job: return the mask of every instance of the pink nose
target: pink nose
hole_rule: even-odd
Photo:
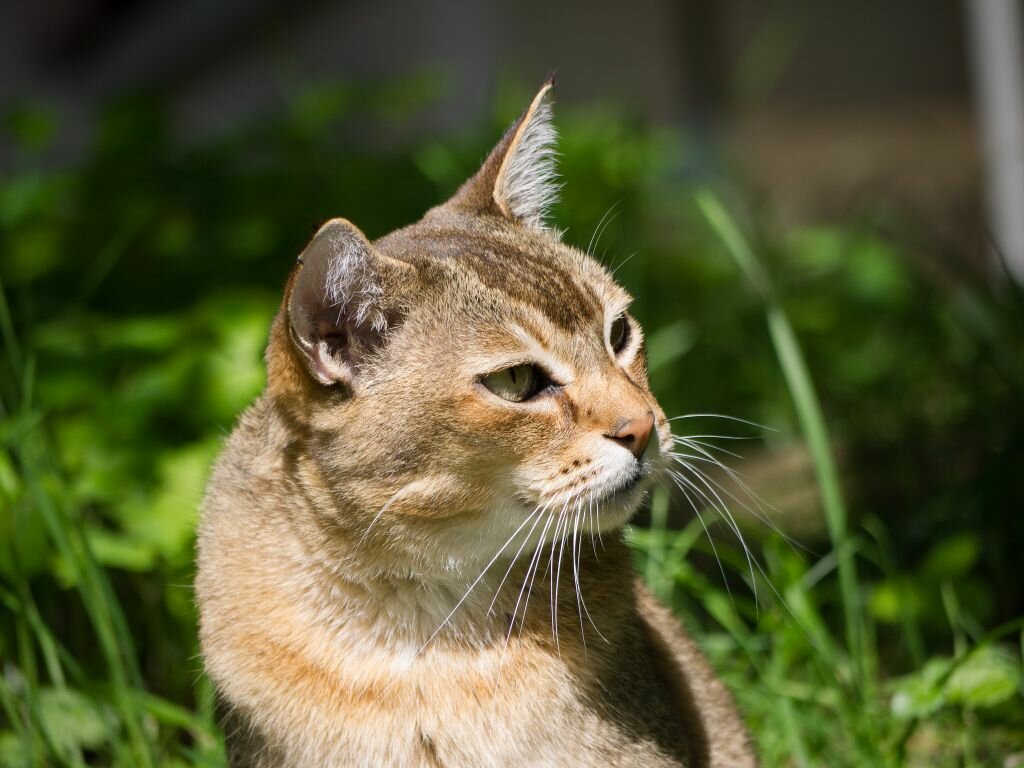
[[[645,416],[631,419],[624,422],[612,433],[605,435],[610,439],[622,445],[631,451],[638,458],[643,454],[649,442],[654,426],[655,419],[653,413],[648,412]]]

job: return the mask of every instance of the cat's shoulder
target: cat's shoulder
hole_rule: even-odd
[[[637,579],[634,586],[638,612],[650,654],[659,674],[672,688],[678,705],[691,733],[703,740],[710,765],[734,768],[755,768],[757,762],[732,695],[717,676],[704,654],[684,629],[679,620],[651,591],[642,580]]]

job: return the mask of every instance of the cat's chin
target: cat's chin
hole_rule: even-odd
[[[595,506],[595,527],[602,532],[617,529],[626,524],[636,513],[642,505],[654,482],[654,478],[650,476],[643,476],[623,487],[613,491],[600,500]]]
[[[574,528],[584,535],[610,532],[622,527],[633,517],[643,504],[648,494],[656,481],[655,475],[645,472],[604,493],[576,503],[569,508],[556,503],[551,504],[549,508],[556,511],[548,512],[558,520],[560,508],[565,508],[569,519],[568,536]],[[524,507],[523,513],[527,514],[530,510]]]

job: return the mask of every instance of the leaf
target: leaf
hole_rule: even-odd
[[[692,349],[696,339],[696,333],[692,324],[680,319],[660,328],[649,336],[647,343],[648,360],[649,370],[653,372],[676,361]]]
[[[92,526],[87,526],[85,533],[91,550],[98,563],[106,567],[113,567],[136,572],[144,572],[153,566],[156,555],[154,545]]]
[[[885,580],[875,586],[870,596],[869,605],[872,615],[879,620],[890,623],[897,623],[902,619],[908,616],[920,616],[927,598],[922,591],[922,586],[904,577],[894,577]]]
[[[950,674],[954,659],[934,658],[928,661],[920,672],[898,679],[890,704],[893,715],[900,718],[923,718],[936,712],[944,706],[960,705],[968,709],[981,709],[993,707],[1019,694],[1022,678],[1020,661],[1003,647],[985,645],[976,649]]]
[[[130,538],[142,545],[151,547],[156,553],[172,559],[184,553],[193,537],[199,506],[210,466],[220,446],[220,440],[212,438],[164,454],[159,458],[157,468],[159,480],[154,493],[125,503],[119,510],[122,523]]]
[[[20,480],[12,463],[8,456],[4,453],[0,452],[0,500],[4,501],[6,505],[12,504],[14,500],[18,495],[20,491]]]
[[[21,229],[12,237],[6,248],[5,259],[5,268],[8,280],[15,284],[29,283],[51,273],[59,267],[61,256],[61,233],[51,226],[45,224]]]
[[[857,240],[855,248],[851,250],[846,264],[850,288],[854,294],[874,304],[889,306],[897,306],[906,302],[911,292],[909,283],[903,267],[903,261],[890,245],[879,239],[862,237]]]
[[[51,548],[44,523],[41,518],[26,505],[2,504],[0,508],[0,576],[24,579],[45,571],[51,554]]]
[[[38,701],[39,717],[51,740],[60,747],[69,751],[81,748],[95,749],[104,744],[112,734],[113,729],[111,719],[98,705],[81,693],[72,689],[45,688],[39,692]]]
[[[168,315],[138,316],[118,319],[114,322],[101,323],[102,337],[100,342],[105,352],[113,351],[121,353],[132,351],[139,351],[160,354],[168,354],[179,340],[182,335],[184,324],[180,317]]]
[[[0,734],[0,768],[14,768],[29,765],[29,758],[26,752],[23,739],[15,733],[11,731],[2,731]]]
[[[976,533],[964,532],[945,539],[933,547],[926,557],[922,567],[923,573],[933,579],[940,579],[961,576],[970,571],[976,562],[981,550],[981,541]]]
[[[897,679],[890,705],[894,717],[907,719],[924,717],[938,711],[945,703],[942,685],[942,680],[952,663],[950,658],[935,658],[928,661],[918,673]]]
[[[829,272],[841,268],[846,259],[849,248],[849,234],[838,229],[825,227],[812,227],[795,231],[788,238],[786,253],[797,264],[823,272]]]
[[[23,148],[29,150],[41,150],[48,146],[56,132],[57,122],[56,116],[51,109],[37,104],[20,104],[8,111],[4,118],[6,132]]]
[[[947,702],[954,704],[960,704],[969,709],[981,709],[993,707],[1011,698],[1019,693],[1021,682],[1021,666],[1019,661],[1005,649],[997,646],[985,646],[975,651],[950,677],[945,686],[944,692]]]
[[[273,312],[273,303],[257,297],[240,297],[231,301],[222,299],[217,305],[210,305],[204,308],[204,320],[212,326],[218,338],[203,357],[204,401],[212,416],[223,423],[228,423],[258,395],[265,383],[265,371],[262,353],[266,343],[268,322]]]

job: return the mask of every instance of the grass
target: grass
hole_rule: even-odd
[[[696,636],[738,697],[766,766],[1008,766],[1024,752],[1020,570],[1019,471],[1024,455],[1024,318],[1016,296],[1000,297],[961,279],[944,293],[913,267],[908,245],[855,221],[770,237],[731,214],[714,195],[678,183],[685,144],[612,114],[562,113],[564,198],[557,215],[571,243],[593,247],[638,298],[635,309],[647,332],[652,384],[667,412],[713,411],[766,422],[780,430],[763,434],[740,422],[675,421],[701,434],[705,423],[732,424],[732,436],[751,436],[752,457],[807,456],[809,485],[825,523],[824,536],[795,534],[770,510],[782,533],[735,509],[735,528],[709,503],[695,518],[684,499],[661,490],[652,501],[649,526],[630,529],[640,571]],[[0,732],[0,766],[223,766],[225,761],[210,688],[198,660],[191,583],[196,508],[210,462],[236,415],[263,387],[261,349],[291,253],[318,221],[341,212],[374,236],[411,219],[458,186],[506,122],[507,114],[460,146],[433,141],[380,154],[349,150],[335,142],[340,105],[369,103],[355,91],[313,90],[287,115],[211,146],[188,149],[176,145],[156,112],[122,106],[111,112],[91,159],[73,171],[42,172],[31,166],[0,182]],[[394,120],[395,103],[378,106]]]
[[[766,271],[732,217],[714,194],[703,190],[696,197],[697,207],[760,300],[780,371],[786,383],[814,469],[832,549],[809,562],[780,532],[772,531],[764,542],[764,566],[750,571],[734,551],[715,544],[711,554],[744,579],[750,593],[766,596],[751,609],[746,600],[727,593],[685,564],[686,557],[709,532],[700,519],[677,531],[668,531],[665,495],[655,498],[650,529],[631,531],[647,580],[661,598],[680,608],[685,621],[695,619],[679,592],[687,592],[711,619],[704,641],[720,668],[732,669],[728,678],[750,720],[765,765],[815,766],[990,765],[1021,745],[1019,712],[1011,716],[1005,732],[985,731],[982,712],[1020,698],[1020,655],[991,653],[999,641],[1016,637],[1018,647],[1024,643],[1024,618],[1008,622],[972,643],[961,627],[955,583],[946,579],[942,587],[955,647],[953,659],[937,658],[924,664],[919,642],[922,630],[909,615],[904,618],[909,657],[923,666],[900,680],[883,666],[886,648],[880,643],[865,598],[869,587],[858,580],[858,560],[866,559],[870,568],[890,566],[868,539],[869,529],[854,537],[848,529],[848,517],[824,416],[798,339]],[[843,632],[829,615],[830,601],[840,603]],[[723,511],[713,500],[703,512],[713,515]],[[953,737],[935,730],[949,726],[957,733]],[[828,589],[833,574],[839,589]]]
[[[110,765],[149,767],[157,765],[168,730],[182,733],[200,749],[191,751],[198,764],[223,764],[220,735],[210,707],[196,714],[147,691],[138,664],[138,655],[127,614],[111,584],[109,572],[98,564],[80,517],[73,508],[74,494],[51,459],[56,452],[39,426],[45,417],[34,404],[35,359],[22,356],[3,287],[0,283],[0,330],[15,377],[14,395],[0,401],[5,453],[2,458],[3,498],[10,504],[12,534],[32,528],[27,516],[36,516],[44,525],[50,541],[88,621],[102,664],[100,688],[42,617],[33,596],[30,576],[21,569],[21,551],[10,537],[5,543],[4,561],[10,568],[0,592],[0,600],[15,622],[16,649],[4,648],[0,698],[8,729],[0,733],[0,766],[82,766],[96,764],[97,749],[107,746]],[[161,758],[160,765],[176,764]]]
[[[854,666],[854,682],[859,687],[862,674],[861,663],[862,622],[855,562],[851,552],[847,527],[848,517],[824,416],[798,340],[767,274],[719,200],[708,192],[700,192],[697,199],[697,205],[707,221],[742,271],[748,283],[758,294],[764,305],[767,324],[778,361],[799,419],[802,432],[813,460],[832,546],[836,554],[847,640]]]

